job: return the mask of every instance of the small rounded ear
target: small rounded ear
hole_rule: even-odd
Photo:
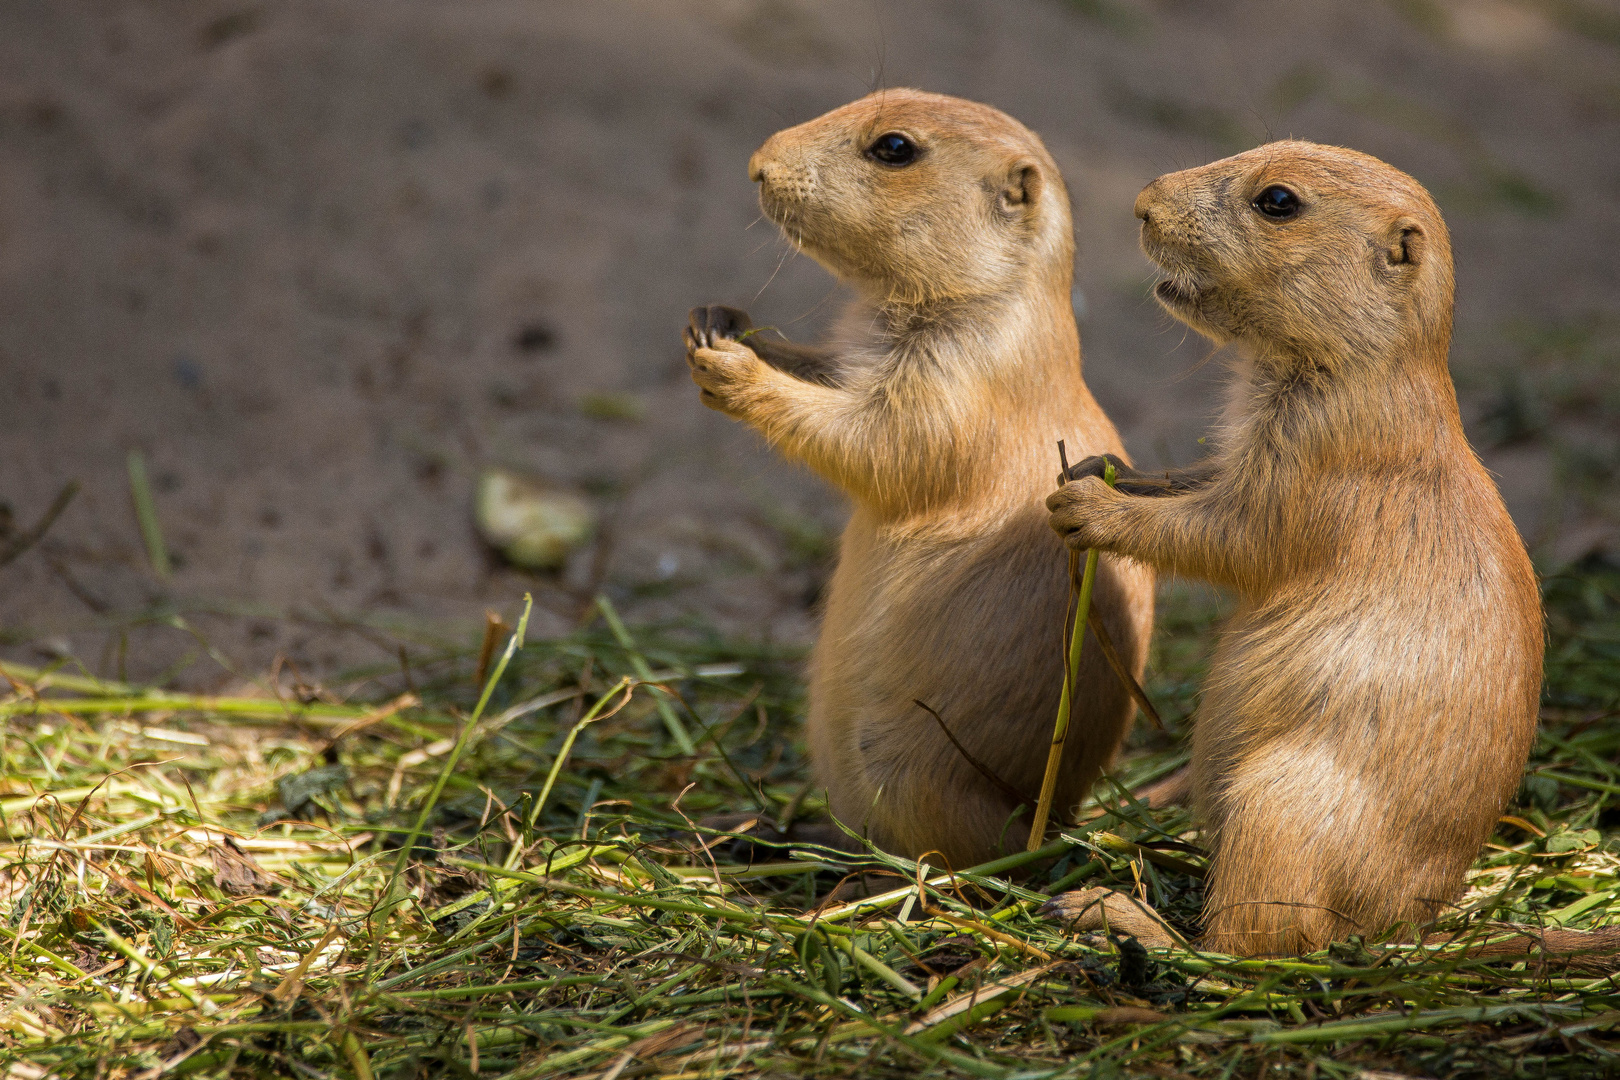
[[[1037,202],[1044,182],[1038,164],[1022,159],[1010,168],[998,194],[998,206],[1004,213],[1015,214],[1025,211]]]
[[[1391,225],[1385,252],[1388,263],[1393,266],[1404,265],[1420,265],[1427,252],[1427,236],[1421,224],[1411,217],[1402,217]]]

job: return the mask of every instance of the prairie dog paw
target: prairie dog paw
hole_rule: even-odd
[[[1058,484],[1061,488],[1065,483],[1089,477],[1103,478],[1106,465],[1114,465],[1117,474],[1123,475],[1127,468],[1117,456],[1103,454],[1090,456],[1069,467],[1066,474],[1058,476]]]
[[[1042,916],[1059,922],[1073,932],[1108,930],[1116,935],[1134,937],[1143,946],[1149,948],[1172,948],[1185,943],[1161,919],[1151,906],[1127,894],[1099,887],[1060,893],[1038,909]]]
[[[1046,506],[1050,513],[1049,525],[1072,548],[1080,549],[1093,547],[1105,542],[1098,526],[1098,518],[1111,501],[1114,493],[1097,477],[1087,476],[1068,483],[1047,497]]]
[[[689,313],[689,324],[683,331],[683,340],[689,356],[695,349],[712,347],[716,342],[724,340],[739,340],[753,328],[750,318],[744,311],[721,305],[710,305],[692,309]]]
[[[693,380],[701,390],[700,400],[709,407],[733,415],[741,415],[747,404],[742,394],[753,378],[764,365],[758,356],[745,345],[720,337],[707,347],[695,347],[688,352],[688,363]]]

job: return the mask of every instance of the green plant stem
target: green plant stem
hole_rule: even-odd
[[[161,579],[167,581],[172,575],[171,561],[164,542],[148,478],[143,454],[138,450],[131,450],[127,458],[127,467],[135,513],[153,571]]]
[[[619,695],[628,695],[639,683],[626,675],[616,684],[599,698],[591,708],[570,730],[549,771],[544,785],[530,810],[526,824],[530,830],[534,829],[562,767],[566,761],[578,736],[585,727],[602,718],[602,711],[609,701]],[[511,869],[522,852],[521,847],[514,847],[508,858],[506,868]]]
[[[1043,843],[1071,718],[1073,696],[1078,677],[1079,666],[1100,552],[1094,547],[1088,550],[1071,629],[1059,707],[1040,792],[1030,828],[1027,850],[1036,851]],[[1115,471],[1111,462],[1104,466],[1103,480],[1111,488],[1115,482]]]
[[[532,608],[532,595],[525,593],[525,607],[519,623],[499,661],[490,674],[475,708],[463,726],[428,797],[425,801],[410,832],[406,836],[387,884],[382,891],[383,901],[379,915],[385,921],[399,903],[395,890],[399,878],[403,874],[415,844],[423,832],[449,778],[453,773],[471,734],[475,729],[495,687],[503,675],[512,657],[522,644]]]
[[[1544,1023],[1555,1017],[1575,1017],[1579,1015],[1580,1006],[1548,1003],[1458,1007],[1325,1022],[1321,1024],[1257,1033],[1250,1038],[1252,1042],[1270,1044],[1347,1041],[1443,1026],[1490,1023],[1518,1019]]]
[[[131,943],[93,916],[87,916],[88,920],[103,936],[112,947],[132,964],[141,969],[148,977],[161,982],[189,1002],[191,1006],[207,1013],[212,1011],[195,991],[176,980],[165,968],[146,957]]]
[[[0,703],[0,718],[45,712],[69,715],[92,715],[105,713],[174,712],[206,712],[230,714],[235,716],[307,721],[351,721],[368,715],[371,709],[315,703],[278,702],[274,699],[234,699],[175,694],[155,694],[120,698],[49,698]]]
[[[626,653],[638,679],[649,684],[654,682],[651,668],[638,650],[612,603],[605,595],[599,595],[596,602],[615,638]],[[668,691],[654,685],[652,691],[660,716],[669,733],[684,754],[695,755],[695,746],[688,732],[670,704]]]

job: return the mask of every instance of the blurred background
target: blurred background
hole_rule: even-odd
[[[208,686],[287,658],[309,676],[477,640],[483,612],[535,591],[539,633],[561,632],[604,589],[634,621],[692,620],[743,637],[806,643],[844,510],[835,492],[773,456],[748,430],[698,405],[677,337],[689,306],[724,301],[802,340],[817,337],[843,300],[828,276],[759,220],[745,161],[767,135],[884,86],[915,86],[992,103],[1038,131],[1064,171],[1074,200],[1079,247],[1075,295],[1088,380],[1141,464],[1187,464],[1218,403],[1222,364],[1148,300],[1153,271],[1136,249],[1135,194],[1151,178],[1289,135],[1348,145],[1384,158],[1430,186],[1451,225],[1459,286],[1453,368],[1471,434],[1543,568],[1620,553],[1620,5],[1606,0],[1324,0],[1286,5],[1182,0],[457,0],[150,0],[9,0],[0,10],[0,640],[12,654],[71,653],[101,672]],[[474,486],[499,466],[583,497],[598,525],[557,571],[529,573],[508,566],[473,530]],[[139,458],[171,570],[160,574],[138,520],[129,464]]]

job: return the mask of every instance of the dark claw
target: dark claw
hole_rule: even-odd
[[[689,314],[689,325],[683,333],[683,339],[688,350],[711,347],[715,341],[726,339],[737,340],[753,326],[746,312],[720,305],[711,305],[692,309]]]

